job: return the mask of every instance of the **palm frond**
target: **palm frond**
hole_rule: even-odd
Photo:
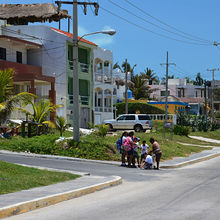
[[[52,128],[56,128],[56,125],[51,121],[45,121],[41,123],[43,124],[47,124],[48,126],[48,127]]]

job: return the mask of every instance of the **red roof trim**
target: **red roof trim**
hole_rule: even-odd
[[[43,45],[39,44],[29,41],[23,40],[15,37],[4,35],[0,35],[0,38],[4,38],[9,39],[15,41],[21,42],[21,43],[33,45],[39,47],[43,47],[41,46]]]
[[[68,32],[63,31],[55,28],[51,27],[52,30],[56,31],[65,35],[71,38],[73,38],[73,34]],[[90,41],[86,40],[83,38],[78,37],[78,41],[80,39],[80,41],[94,46],[99,46],[94,43]]]

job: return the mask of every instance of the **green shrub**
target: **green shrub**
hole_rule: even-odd
[[[135,114],[137,110],[138,112],[139,110],[140,114],[165,114],[165,111],[161,109],[150,104],[144,103],[133,102],[129,102],[128,105],[128,113],[133,114]],[[125,114],[125,103],[118,103],[116,104],[115,104],[117,111],[117,115],[124,114]]]
[[[186,126],[176,125],[175,124],[174,129],[173,131],[175,135],[177,135],[188,136],[190,132],[190,128]]]
[[[97,127],[98,129],[99,130],[94,133],[98,135],[98,136],[105,137],[109,129],[109,126],[104,124],[99,124],[101,125],[95,125],[96,129]]]

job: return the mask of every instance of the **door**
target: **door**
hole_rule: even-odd
[[[81,114],[80,112],[81,116],[81,122],[80,127],[83,128],[89,128],[90,116],[90,109],[88,108],[81,108]]]

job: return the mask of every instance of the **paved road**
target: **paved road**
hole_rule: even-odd
[[[185,168],[169,170],[148,170],[130,169],[109,165],[105,165],[67,161],[34,158],[26,158],[18,156],[14,157],[4,155],[0,155],[0,159],[2,159],[13,162],[31,164],[56,168],[71,169],[85,172],[88,171],[92,174],[105,175],[121,175],[124,179],[124,184],[101,191],[41,209],[20,215],[8,218],[10,220],[35,220],[39,219],[44,220],[61,220],[78,219],[82,220],[113,219],[127,219],[159,220],[174,219],[200,220],[219,219],[220,213],[220,173],[219,169],[220,165],[220,157],[211,160],[185,167]]]

